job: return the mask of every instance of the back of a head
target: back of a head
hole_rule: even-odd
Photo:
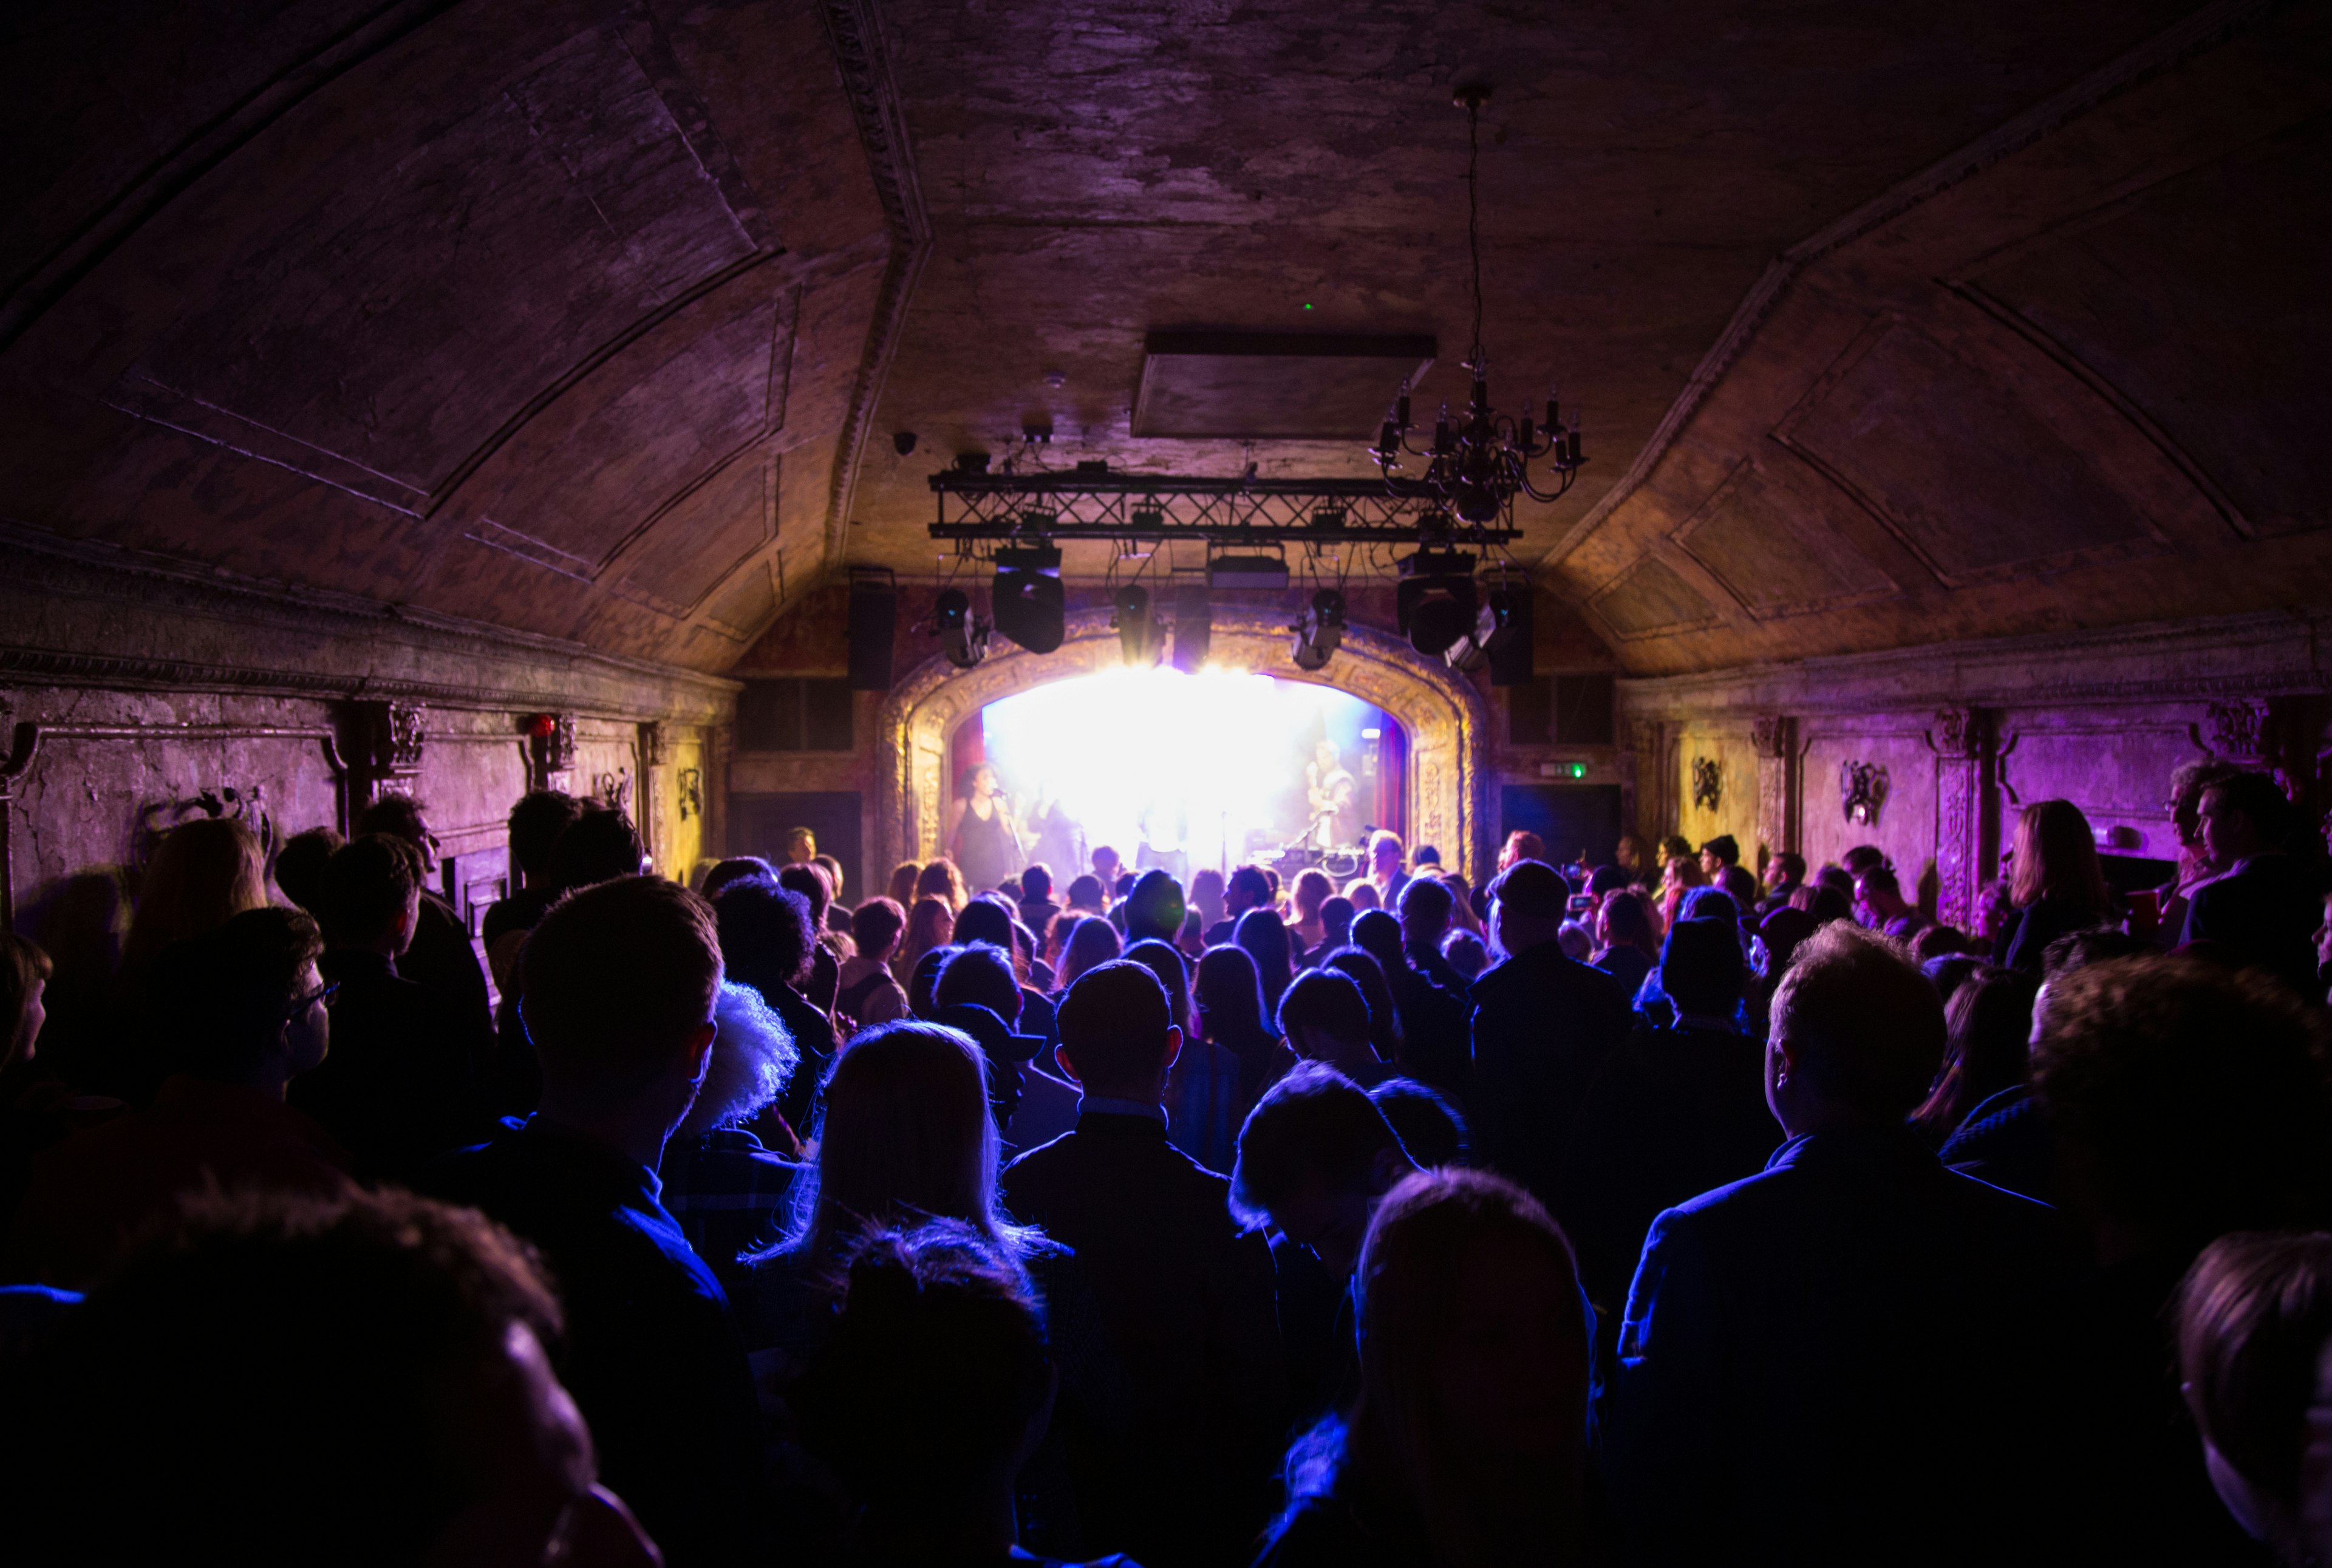
[[[572,796],[556,789],[538,789],[524,794],[513,806],[507,821],[511,856],[530,879],[542,878],[550,872],[551,853],[559,837],[580,813],[581,806]]]
[[[1899,897],[1901,889],[1898,877],[1890,866],[1881,864],[1866,868],[1858,876],[1858,891],[1866,896]]]
[[[1313,1031],[1348,1047],[1365,1047],[1370,1040],[1371,1010],[1362,989],[1350,975],[1330,969],[1311,969],[1297,976],[1282,995],[1276,1019],[1280,1033],[1301,1047]]]
[[[936,1009],[969,1004],[989,1008],[1008,1025],[1018,1021],[1023,1003],[1009,950],[987,942],[977,942],[954,948],[942,964],[932,998]]]
[[[1983,959],[1968,954],[1952,954],[1923,961],[1920,964],[1921,970],[1935,987],[1948,1009],[1956,993],[1981,970],[1989,967]]]
[[[406,847],[384,834],[360,835],[337,851],[326,865],[321,881],[322,923],[329,942],[335,946],[368,946],[389,936],[410,905],[418,887]]]
[[[2332,1236],[2320,1232],[2238,1232],[2221,1237],[2203,1250],[2181,1287],[2176,1306],[2179,1371],[2206,1441],[2242,1479],[2296,1515],[2301,1504],[2302,1464],[2310,1406],[2317,1402],[2320,1360],[2332,1335]]]
[[[989,1109],[986,1059],[973,1039],[959,1030],[913,1018],[862,1028],[839,1053],[827,1078],[819,1141],[811,1238],[815,1245],[829,1246],[862,1224],[912,1223],[917,1216],[961,1220],[994,1237],[993,1180],[998,1152],[997,1131]]]
[[[1844,921],[1825,925],[1798,946],[1771,1004],[1773,1037],[1792,1047],[1795,1069],[1825,1103],[1875,1121],[1897,1122],[1923,1101],[1945,1053],[1945,1033],[1943,1005],[1934,988],[1896,943]]]
[[[148,983],[159,1017],[172,1021],[167,1053],[174,1066],[196,1076],[237,1082],[248,1076],[275,1047],[310,967],[322,952],[322,937],[314,921],[302,912],[271,905],[239,913],[212,932],[170,946],[153,963]]]
[[[1739,865],[1729,865],[1716,884],[1744,911],[1754,908],[1759,897],[1760,885],[1754,874]]]
[[[2217,798],[2223,808],[2238,812],[2248,819],[2265,848],[2284,849],[2299,814],[2272,774],[2248,769],[2204,786],[2207,793]]]
[[[324,1200],[256,1192],[195,1200],[182,1219],[128,1253],[47,1342],[31,1381],[12,1387],[12,1422],[37,1422],[38,1438],[11,1467],[10,1485],[39,1506],[8,1510],[18,1562],[201,1562],[419,1565],[462,1510],[507,1479],[479,1430],[510,1399],[511,1338],[522,1329],[549,1344],[559,1334],[559,1306],[525,1248],[483,1216],[393,1190]],[[136,1476],[136,1506],[123,1506],[122,1477]]]
[[[1009,951],[1014,945],[1012,928],[1013,915],[989,894],[972,898],[957,915],[951,939],[958,943],[986,943]]]
[[[1509,865],[1525,860],[1545,863],[1547,853],[1543,837],[1534,832],[1517,829],[1510,833],[1502,850],[1501,860],[1503,865]]]
[[[1072,879],[1066,889],[1067,906],[1071,909],[1085,912],[1100,912],[1104,907],[1107,897],[1100,878],[1090,874],[1082,874]]]
[[[585,806],[554,842],[549,862],[550,879],[560,888],[574,889],[640,874],[647,857],[638,835],[626,814],[601,807]]]
[[[426,843],[427,832],[425,804],[414,797],[395,793],[385,793],[358,814],[351,827],[352,837],[383,833],[421,846]]]
[[[722,970],[722,949],[712,905],[683,886],[651,876],[627,876],[589,886],[564,896],[530,933],[521,956],[522,1018],[542,1066],[546,1086],[592,1104],[620,1104],[666,1072],[692,1032],[712,1018]]]
[[[1057,1018],[1061,1047],[1087,1092],[1109,1096],[1123,1090],[1127,1097],[1151,1093],[1165,1062],[1171,1017],[1166,991],[1152,970],[1141,962],[1121,958],[1089,970],[1070,987],[1059,1003]]]
[[[906,861],[895,865],[885,894],[904,909],[911,909],[916,898],[916,889],[922,867],[919,862]]]
[[[1064,990],[1078,975],[1121,954],[1123,943],[1114,927],[1104,918],[1086,915],[1076,922],[1064,948],[1057,980]]]
[[[1815,872],[1811,879],[1816,884],[1833,888],[1850,899],[1854,891],[1856,873],[1840,865],[1825,864]]]
[[[763,990],[769,999],[779,984],[798,989],[808,976],[816,938],[807,899],[766,879],[731,883],[712,900],[720,934],[720,949],[731,976]]]
[[[873,960],[885,960],[895,948],[906,923],[905,913],[896,902],[886,896],[878,896],[859,905],[853,915],[853,931],[861,956]]]
[[[675,1143],[698,1138],[712,1130],[742,1124],[774,1101],[782,1091],[798,1062],[798,1052],[788,1027],[760,994],[750,987],[723,980],[715,1004],[716,1036],[696,1096],[674,1136]]]
[[[1334,894],[1334,882],[1315,865],[1297,873],[1291,888],[1291,900],[1295,908],[1305,915],[1316,917],[1323,904]]]
[[[1355,1082],[1321,1063],[1301,1062],[1271,1086],[1247,1116],[1238,1137],[1230,1201],[1233,1212],[1252,1224],[1267,1224],[1273,1210],[1319,1181],[1332,1192],[1373,1190],[1388,1154],[1404,1162],[1408,1156],[1383,1114]]]
[[[1468,930],[1452,930],[1443,940],[1441,949],[1444,958],[1459,975],[1469,982],[1488,967],[1489,958],[1486,947],[1482,939]]]
[[[2159,951],[2149,942],[2116,928],[2098,927],[2069,932],[2050,942],[2043,951],[2041,971],[2042,979],[2051,980],[2089,966],[2122,959],[2148,956]]]
[[[1462,1114],[1447,1099],[1428,1085],[1409,1078],[1391,1078],[1369,1090],[1369,1097],[1393,1129],[1412,1161],[1423,1170],[1470,1163],[1470,1131]]]
[[[917,878],[916,892],[918,897],[940,897],[953,909],[961,909],[966,899],[966,890],[960,873],[953,862],[943,856],[924,865]]]
[[[1586,892],[1599,900],[1610,893],[1629,885],[1630,878],[1624,869],[1616,865],[1606,865],[1594,867],[1590,873]]]
[[[1352,924],[1358,913],[1351,900],[1341,895],[1334,895],[1324,901],[1319,911],[1327,942],[1332,945],[1342,945],[1348,941]]]
[[[1725,921],[1738,926],[1741,916],[1741,907],[1722,889],[1712,885],[1690,889],[1679,903],[1677,912],[1679,920],[1702,919]]]
[[[1403,888],[1399,902],[1399,918],[1404,927],[1418,927],[1436,934],[1448,923],[1455,902],[1451,890],[1437,876],[1420,875],[1412,878]]]
[[[909,999],[910,1010],[916,1018],[930,1018],[936,1013],[938,1006],[934,995],[941,970],[958,950],[951,945],[942,944],[926,950],[918,957],[909,973],[900,979]]]
[[[1887,865],[1888,857],[1883,850],[1877,846],[1864,844],[1849,847],[1840,856],[1840,865],[1849,875],[1858,877],[1868,869]]]
[[[2034,802],[2023,809],[2014,832],[2011,888],[2012,903],[2026,907],[2046,896],[2097,916],[2107,907],[2108,894],[2091,826],[2078,806],[2064,798]]]
[[[1660,988],[1683,1013],[1730,1018],[1741,999],[1746,975],[1735,922],[1708,918],[1685,918],[1670,928],[1663,946],[1659,967]]]
[[[1208,949],[1201,956],[1194,976],[1193,995],[1200,1009],[1207,1037],[1220,1044],[1248,1045],[1266,1035],[1260,980],[1251,954],[1233,944],[1220,944]]]
[[[855,1241],[846,1258],[846,1281],[831,1329],[788,1401],[800,1420],[803,1443],[832,1470],[853,1502],[879,1519],[943,1535],[962,1528],[964,1513],[1008,1478],[1052,1389],[1052,1372],[1040,1306],[1022,1271],[977,1230],[938,1220],[904,1232],[884,1229]]]
[[[778,869],[763,857],[754,856],[726,857],[714,864],[706,874],[698,891],[708,899],[716,898],[721,891],[736,883],[757,880],[775,881]]]
[[[1145,967],[1156,978],[1167,999],[1171,1023],[1189,1034],[1190,1028],[1190,1013],[1191,1006],[1190,966],[1181,952],[1169,942],[1146,940],[1131,943],[1123,953],[1123,960]]]
[[[2256,972],[2234,973],[2192,957],[2165,956],[2098,962],[2051,980],[2031,1056],[2034,1085],[2060,1142],[2080,1156],[2097,1208],[2174,1256],[2230,1229],[2314,1229],[2332,1223],[2332,1096],[2322,1020],[2270,979]]]
[[[1032,863],[1023,869],[1020,878],[1023,902],[1040,903],[1048,899],[1053,888],[1053,878],[1049,867],[1041,863]]]
[[[276,884],[293,904],[322,921],[322,878],[325,865],[345,841],[332,827],[319,827],[305,830],[287,839],[276,854],[272,871]]]
[[[1800,890],[1806,899],[1805,908],[1818,924],[1827,926],[1835,923],[1853,923],[1850,894],[1832,885],[1821,884]]]
[[[233,916],[267,905],[264,858],[257,836],[238,818],[195,818],[164,834],[142,878],[123,956],[125,969],[139,969],[169,944],[217,929]]]
[[[833,901],[838,903],[842,902],[845,890],[845,875],[839,859],[831,854],[821,852],[813,857],[812,864],[825,873]]]
[[[1566,914],[1571,888],[1561,874],[1541,861],[1519,861],[1497,876],[1488,889],[1490,898],[1502,908],[1504,918],[1535,923],[1559,923]]]
[[[1126,901],[1124,911],[1126,938],[1130,942],[1151,940],[1171,942],[1180,933],[1186,908],[1182,889],[1174,877],[1163,869],[1154,868],[1142,873]]]
[[[823,928],[827,911],[833,896],[833,889],[825,873],[812,862],[785,865],[776,873],[779,885],[803,897],[808,906],[814,930]]]
[[[1274,911],[1266,907],[1249,910],[1239,917],[1233,930],[1233,942],[1252,956],[1267,987],[1276,980],[1284,980],[1293,967],[1293,949],[1286,925]]]
[[[1406,967],[1405,951],[1398,918],[1383,910],[1371,910],[1361,913],[1354,921],[1350,933],[1352,944],[1371,954],[1390,974]]]
[[[1603,904],[1601,913],[1604,929],[1612,946],[1630,946],[1650,951],[1654,939],[1649,909],[1644,896],[1632,891],[1622,890]]]

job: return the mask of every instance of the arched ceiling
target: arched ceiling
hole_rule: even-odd
[[[1537,393],[1551,370],[1585,412],[1591,466],[1565,502],[1525,512],[1525,554],[1638,673],[2332,600],[2323,445],[2332,218],[2320,175],[2332,86],[2326,5],[1972,1],[1945,8],[1671,0],[1575,8],[1403,0],[1343,9],[1209,0],[549,0],[160,4],[18,6],[0,62],[9,157],[0,167],[0,433],[7,525],[717,669],[845,563],[930,571],[928,473],[961,450],[1001,451],[1026,422],[1055,430],[1045,461],[1221,473],[1247,460],[1238,443],[1135,439],[1127,425],[1148,330],[1183,327],[1436,334],[1443,355],[1421,397],[1453,397],[1467,324],[1458,76],[1493,77],[1483,176],[1488,339],[1499,392]],[[1367,473],[1358,443],[1260,442],[1266,473]]]

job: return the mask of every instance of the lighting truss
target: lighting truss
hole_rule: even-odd
[[[933,540],[958,541],[960,552],[970,553],[976,543],[1022,540],[1165,542],[1199,540],[1216,546],[1279,544],[1505,545],[1522,537],[1507,514],[1494,524],[1465,522],[1453,514],[1438,492],[1421,483],[1381,479],[1317,479],[1209,478],[1113,473],[1103,463],[1080,463],[1075,470],[1013,474],[950,469],[930,476],[938,514],[929,531]]]

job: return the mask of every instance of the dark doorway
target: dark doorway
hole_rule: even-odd
[[[1591,865],[1611,864],[1621,830],[1621,789],[1617,785],[1508,786],[1501,788],[1499,842],[1516,830],[1538,833],[1545,842],[1549,855],[1562,864],[1582,857]]]
[[[740,793],[730,796],[729,846],[731,854],[760,856],[774,864],[783,865],[787,837],[795,827],[809,827],[822,853],[831,854],[843,865],[846,880],[841,901],[853,906],[883,890],[879,885],[870,886],[862,857],[861,795],[855,791],[788,793]]]

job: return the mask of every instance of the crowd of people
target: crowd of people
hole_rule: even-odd
[[[272,847],[227,817],[174,828],[147,866],[119,957],[0,939],[0,1528],[20,1561],[400,1563],[1343,1564],[2332,1562],[2332,931],[2323,846],[2270,776],[2213,767],[2175,780],[2182,859],[2165,887],[2117,890],[2071,803],[2024,808],[2003,878],[1957,931],[1877,847],[1744,865],[1735,841],[1624,843],[1610,865],[1562,865],[1518,832],[1481,888],[1385,832],[1343,889],[1318,870],[1128,874],[1112,850],[980,884],[946,858],[905,865],[856,903],[811,837],[660,879],[623,814],[544,790],[510,814],[516,889],[472,932],[428,887],[435,846],[422,807],[398,797]]]

